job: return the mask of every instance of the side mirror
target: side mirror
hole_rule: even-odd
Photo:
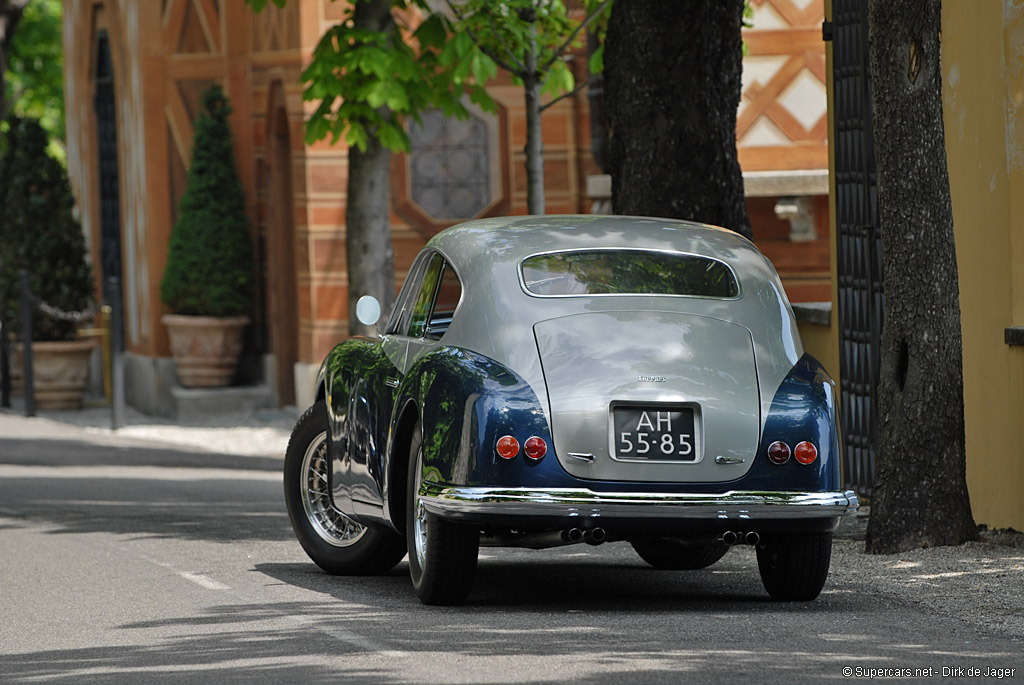
[[[356,307],[356,317],[359,322],[366,326],[372,326],[376,324],[380,318],[381,312],[381,307],[379,302],[375,297],[368,295],[364,295],[357,300]]]

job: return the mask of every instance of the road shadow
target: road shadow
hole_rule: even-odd
[[[219,454],[161,447],[101,444],[60,439],[24,439],[0,438],[0,511],[6,526],[40,525],[51,534],[110,533],[138,538],[176,538],[186,540],[236,541],[241,540],[285,540],[293,538],[283,499],[280,459]]]

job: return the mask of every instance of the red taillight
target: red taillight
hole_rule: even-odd
[[[808,441],[803,441],[796,445],[794,449],[794,457],[799,463],[807,465],[815,461],[818,455],[818,451],[814,444]]]
[[[547,446],[544,440],[535,436],[527,439],[524,444],[524,451],[527,457],[534,460],[539,460],[545,456],[547,450]]]
[[[768,448],[768,457],[774,464],[784,464],[789,460],[791,453],[790,448],[785,442],[777,441],[771,444]]]
[[[519,449],[519,443],[514,437],[507,435],[502,437],[497,441],[496,450],[499,455],[500,456],[505,459],[511,459],[517,456]]]

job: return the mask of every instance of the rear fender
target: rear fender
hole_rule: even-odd
[[[775,393],[762,435],[755,460],[757,468],[750,476],[765,480],[764,486],[779,490],[820,491],[835,491],[839,489],[841,454],[836,408],[836,390],[834,382],[817,359],[805,353],[793,367]],[[767,447],[777,440],[785,442],[793,450],[799,442],[808,440],[818,448],[818,459],[810,465],[799,464],[792,456],[785,464],[777,465],[770,462],[767,456]]]
[[[542,485],[550,478],[563,479],[566,475],[555,457],[550,430],[542,405],[532,387],[518,374],[492,359],[461,348],[443,347],[429,352],[414,363],[406,377],[409,387],[402,389],[404,395],[414,400],[422,424],[424,457],[424,479],[445,484],[503,486]],[[507,460],[498,456],[495,450],[497,439],[511,434],[522,446],[529,437],[538,436],[549,445],[548,455],[538,461],[529,460],[521,451],[515,458]]]

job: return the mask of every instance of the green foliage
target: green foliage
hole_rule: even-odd
[[[572,17],[573,3],[560,0],[469,0],[450,5],[457,18],[455,25],[456,37],[466,36],[485,55],[490,57],[522,83],[533,81],[541,83],[541,92],[556,99],[576,89],[575,77],[569,65],[575,51],[582,47],[584,29],[603,31],[610,10],[611,0],[585,0],[579,4],[585,15],[582,22]],[[588,61],[590,73],[598,73],[603,67],[603,50],[599,49]]]
[[[63,141],[65,137],[65,123],[63,81],[62,10],[61,0],[34,0],[27,5],[10,43],[8,56],[9,62],[3,99],[9,106],[9,111],[16,116],[37,118],[53,140]]]
[[[383,32],[357,27],[354,18],[357,3],[369,0],[356,0],[342,21],[328,29],[315,49],[311,62],[302,75],[306,87],[304,99],[319,103],[307,122],[306,141],[311,142],[330,136],[332,143],[343,137],[347,144],[366,151],[369,136],[375,136],[391,151],[406,151],[410,144],[402,121],[406,117],[418,119],[420,112],[438,107],[448,115],[466,116],[466,110],[460,99],[465,95],[485,109],[493,109],[493,103],[481,86],[485,80],[496,73],[493,63],[481,54],[469,54],[470,45],[448,40],[452,28],[445,15],[430,12],[424,1],[391,0],[393,27]],[[423,21],[416,26],[399,23],[412,6],[426,13]],[[251,0],[254,7],[262,2]]]
[[[28,270],[32,292],[49,305],[68,312],[85,311],[92,303],[93,283],[82,230],[73,213],[74,203],[65,168],[47,153],[48,135],[37,120],[12,118],[9,122],[4,155],[0,160],[0,234],[0,299],[6,304],[2,319],[15,331],[20,331],[20,271]],[[75,338],[75,324],[51,318],[34,308],[33,337],[37,340],[70,340]]]
[[[195,125],[191,165],[188,172],[187,186],[179,205],[179,214],[172,231],[168,257],[161,285],[161,299],[176,313],[189,315],[230,316],[243,314],[248,311],[252,299],[254,260],[243,189],[236,171],[230,126],[228,120],[231,108],[220,86],[216,85],[203,92],[201,99],[202,108]]]
[[[329,136],[333,143],[343,138],[347,144],[365,150],[369,136],[375,136],[392,151],[409,150],[403,119],[437,107],[449,116],[465,116],[464,95],[486,111],[494,110],[494,102],[482,87],[496,75],[499,64],[520,80],[526,79],[527,54],[536,43],[537,76],[544,93],[556,98],[577,86],[567,60],[569,51],[579,47],[584,26],[606,21],[610,0],[586,0],[583,5],[588,17],[583,23],[569,17],[569,7],[561,0],[474,0],[450,5],[452,15],[433,11],[425,0],[390,0],[395,27],[387,31],[372,31],[355,26],[355,5],[370,0],[356,0],[342,20],[323,35],[301,80],[306,84],[304,99],[318,103],[306,126],[306,141],[311,143]],[[246,0],[255,12],[261,11],[271,2],[281,8],[287,0]],[[404,19],[416,15],[422,20],[417,24],[403,23]],[[600,54],[590,66],[600,68]]]

